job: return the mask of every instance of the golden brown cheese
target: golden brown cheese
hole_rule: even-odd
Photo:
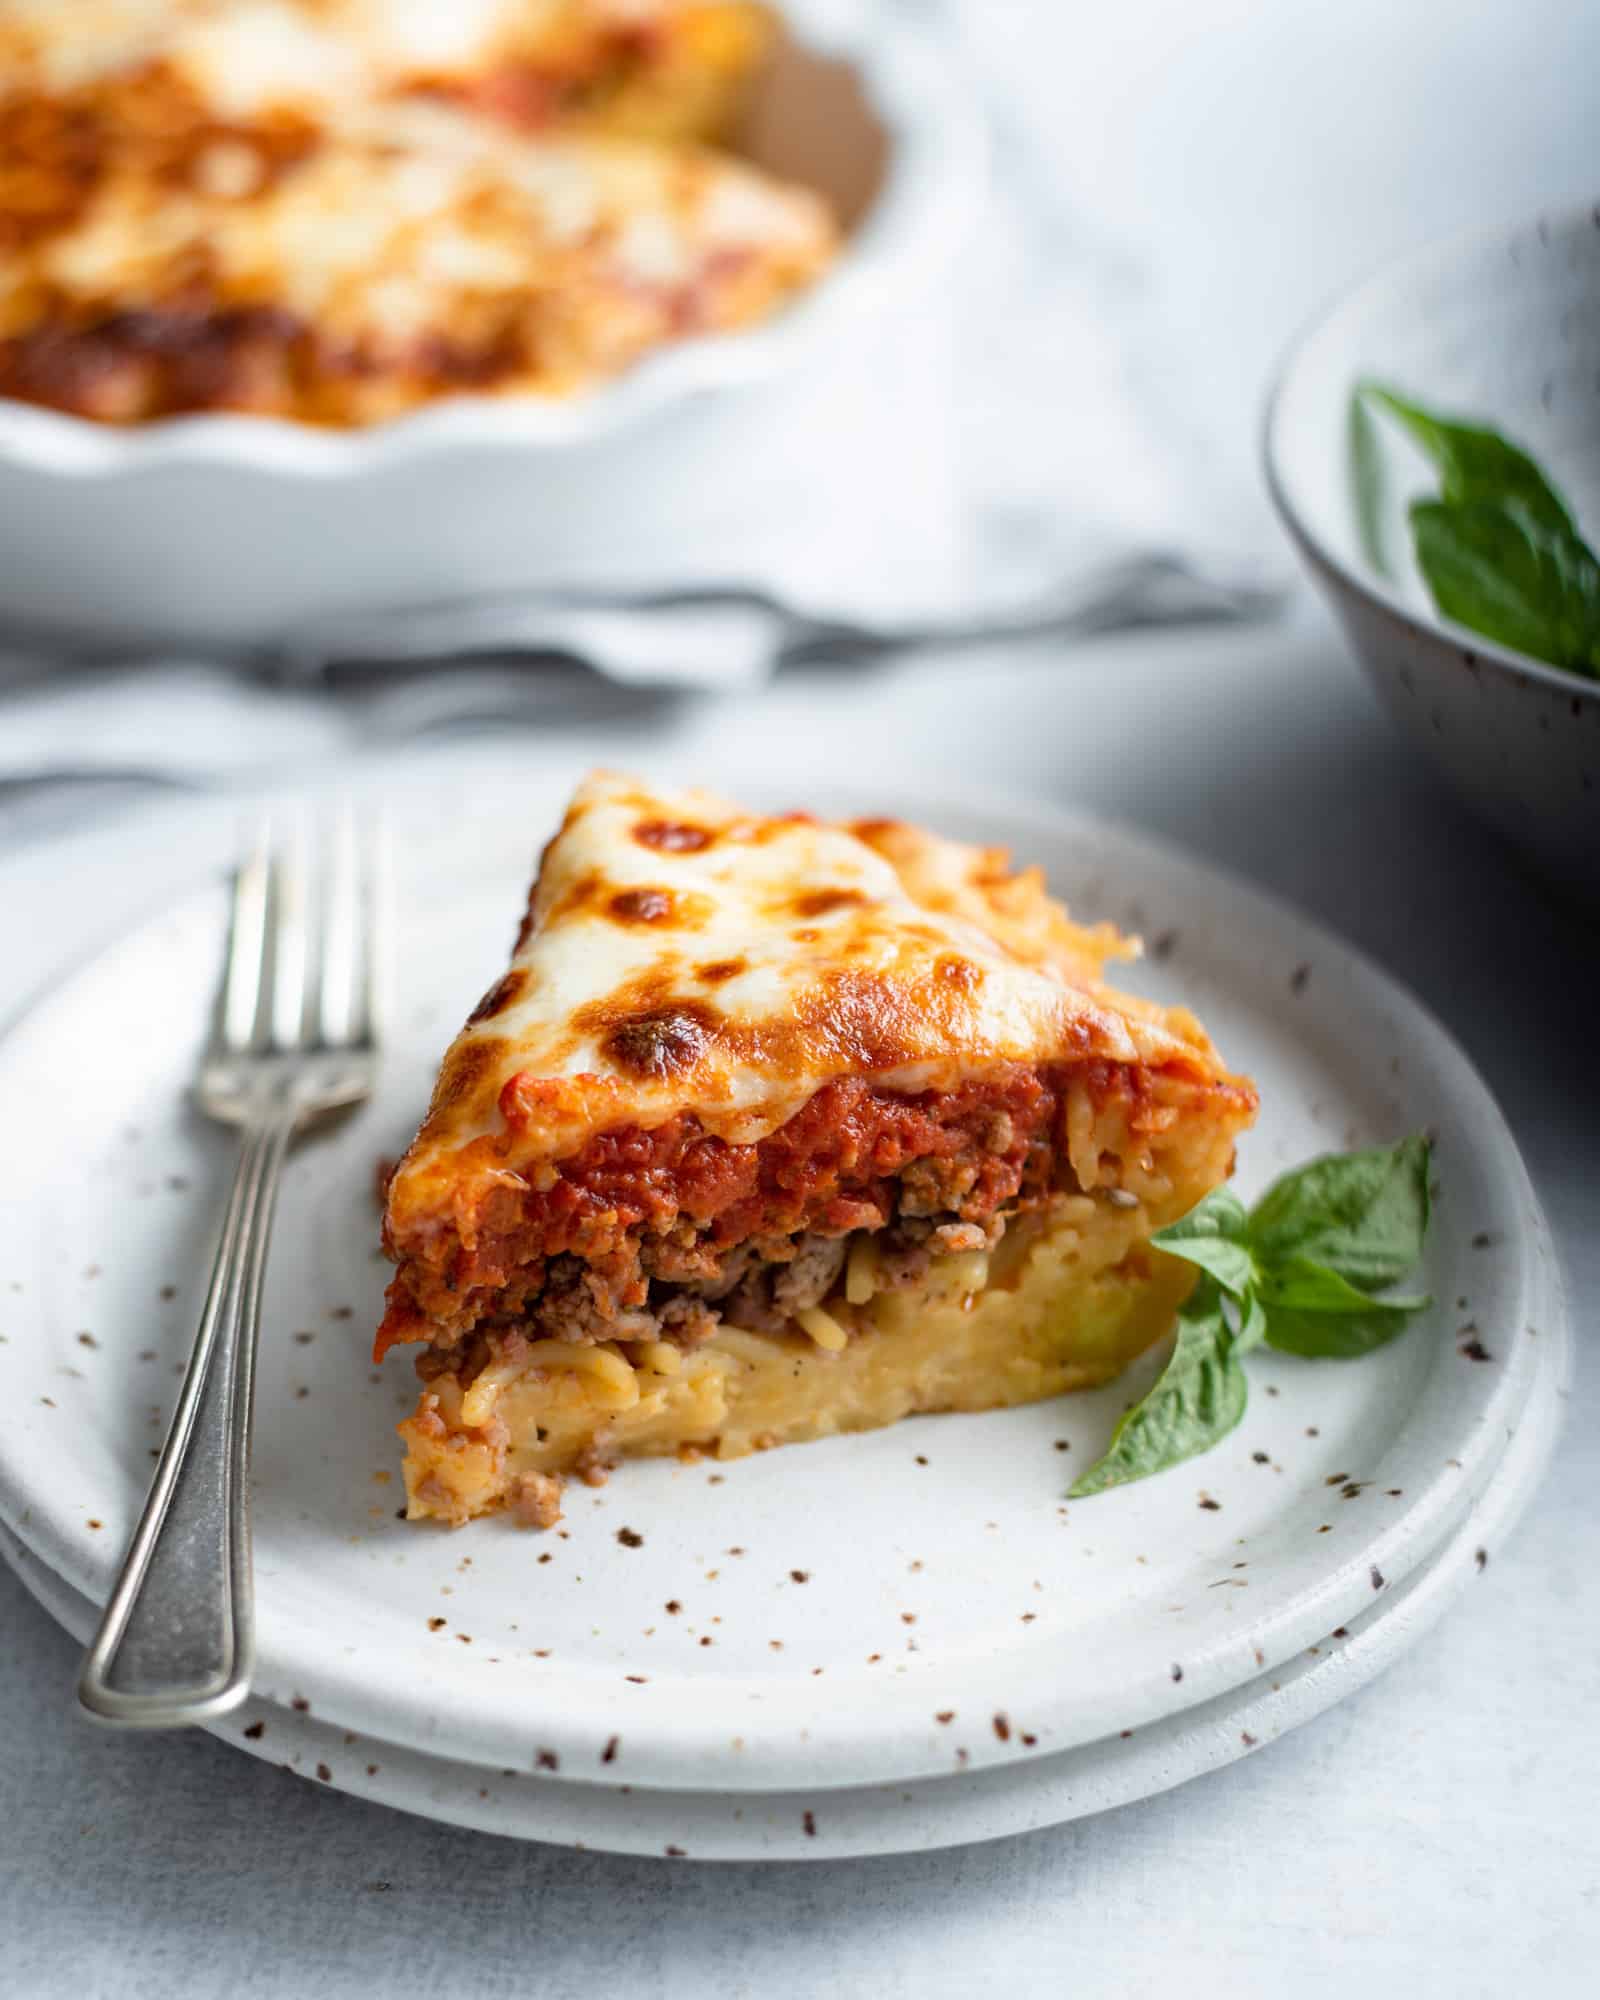
[[[770,42],[771,17],[751,0],[0,0],[0,91],[15,104],[55,100],[116,118],[118,86],[162,78],[169,104],[234,125],[289,115],[318,125],[358,101],[403,94],[434,94],[459,99],[531,131],[574,119],[643,137],[704,138],[716,135],[735,106],[737,89]]]
[[[968,848],[911,827],[825,825],[805,815],[758,816],[702,790],[662,796],[629,779],[601,772],[585,782],[544,857],[510,972],[488,991],[447,1056],[427,1119],[390,1187],[390,1229],[398,1244],[442,1205],[466,1214],[495,1180],[577,1152],[594,1133],[625,1124],[649,1129],[689,1111],[709,1134],[746,1145],[773,1131],[833,1079],[865,1078],[893,1092],[947,1091],[1010,1064],[1094,1063],[1170,1071],[1206,1084],[1226,1076],[1193,1018],[1112,992],[1099,976],[1105,958],[1130,949],[1109,927],[1077,927],[1045,895],[1037,875],[1012,876],[997,851]]]
[[[450,390],[545,395],[575,392],[610,377],[650,348],[686,334],[739,327],[762,317],[823,268],[834,231],[820,201],[722,156],[595,137],[529,142],[438,107],[407,103],[352,116],[337,137],[283,138],[276,153],[230,137],[172,171],[158,163],[124,165],[100,179],[73,222],[0,256],[0,392],[117,422],[206,408],[250,409],[340,425],[381,420]]]
[[[682,140],[711,131],[765,40],[765,14],[755,7],[668,0],[219,0],[0,0],[0,394],[124,424],[198,410],[240,410],[336,425],[375,423],[448,393],[563,395],[597,385],[662,343],[760,321],[821,272],[834,252],[835,227],[819,199]]]

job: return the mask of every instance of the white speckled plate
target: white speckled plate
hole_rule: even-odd
[[[1274,904],[1122,829],[1042,812],[878,793],[805,802],[923,817],[959,835],[1008,841],[1080,909],[1144,930],[1156,953],[1131,983],[1191,1002],[1263,1091],[1264,1117],[1241,1151],[1246,1193],[1314,1151],[1432,1128],[1443,1189],[1425,1277],[1440,1304],[1389,1351],[1349,1366],[1256,1356],[1247,1422],[1215,1454],[1138,1488],[1066,1506],[1070,1471],[1093,1456],[1134,1384],[1013,1413],[935,1419],[732,1464],[627,1467],[604,1491],[576,1493],[561,1531],[540,1538],[494,1520],[455,1535],[403,1526],[391,1425],[413,1394],[404,1357],[371,1371],[365,1353],[382,1286],[371,1187],[375,1160],[404,1143],[449,1032],[500,967],[534,853],[562,800],[548,784],[488,781],[407,804],[429,839],[404,858],[400,1024],[379,1101],[296,1159],[282,1204],[270,1283],[257,1415],[259,1693],[344,1729],[473,1765],[558,1770],[562,1778],[701,1791],[859,1787],[1047,1756],[1227,1695],[1355,1617],[1445,1543],[1485,1487],[1528,1398],[1561,1301],[1546,1230],[1513,1143],[1483,1086],[1441,1028],[1376,969]],[[0,1163],[0,1517],[69,1586],[102,1599],[134,1517],[199,1303],[229,1143],[183,1107],[219,951],[224,898],[213,881],[60,984],[0,1045],[0,1114],[29,1140]]]
[[[349,1735],[303,1714],[259,1701],[213,1726],[213,1733],[308,1779],[415,1813],[497,1833],[609,1851],[711,1860],[802,1860],[929,1849],[1033,1830],[1150,1796],[1250,1754],[1362,1687],[1430,1629],[1473,1577],[1497,1561],[1550,1456],[1565,1398],[1571,1346],[1559,1315],[1540,1346],[1538,1377],[1516,1432],[1482,1496],[1442,1548],[1345,1626],[1240,1688],[1136,1730],[1046,1757],[902,1785],[764,1794],[683,1792],[572,1782],[527,1768],[484,1769]],[[76,1636],[86,1638],[96,1615],[93,1608],[0,1528],[0,1550],[41,1604]]]

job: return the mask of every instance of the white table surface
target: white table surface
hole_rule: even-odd
[[[1141,638],[880,675],[795,678],[743,706],[697,708],[668,731],[609,739],[613,759],[695,755],[714,779],[736,771],[742,744],[792,757],[797,780],[845,761],[976,782],[1089,805],[1138,822],[1292,899],[1371,951],[1436,1008],[1488,1076],[1525,1151],[1562,1242],[1579,1334],[1579,1377],[1557,1463],[1529,1516],[1436,1630],[1376,1684],[1262,1754],[1174,1792],[1087,1822],[942,1855],[782,1867],[698,1866],[582,1855],[439,1827],[330,1793],[201,1735],[134,1740],[99,1734],[71,1711],[76,1648],[0,1571],[0,1989],[9,1995],[539,1995],[955,1995],[978,1991],[1183,1996],[1588,1995],[1600,1942],[1600,1608],[1591,1553],[1600,1467],[1600,1388],[1589,1358],[1600,1263],[1593,1223],[1600,1158],[1591,1046],[1600,933],[1553,907],[1440,791],[1391,730],[1321,616],[1305,607],[1275,631]],[[36,839],[3,879],[9,935],[49,936],[79,842]],[[177,855],[124,818],[144,900],[194,857]],[[574,762],[596,746],[545,737],[528,755]],[[19,999],[18,959],[0,955],[0,1010]]]

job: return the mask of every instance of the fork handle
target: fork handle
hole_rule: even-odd
[[[280,1170],[298,1119],[293,1105],[282,1100],[247,1123],[202,1317],[165,1448],[115,1589],[81,1670],[77,1698],[88,1712],[104,1722],[165,1729],[200,1722],[234,1709],[248,1694],[254,1659],[249,1460],[254,1365],[263,1275]]]

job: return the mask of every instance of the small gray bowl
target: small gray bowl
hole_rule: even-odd
[[[1373,378],[1441,413],[1486,423],[1530,451],[1566,498],[1592,546],[1600,541],[1600,206],[1443,246],[1394,264],[1343,296],[1291,349],[1268,403],[1264,436],[1265,469],[1274,504],[1388,708],[1460,794],[1554,879],[1600,907],[1600,681],[1556,669],[1459,627],[1438,615],[1410,558],[1404,506],[1412,496],[1438,490],[1430,471],[1388,425],[1381,428],[1383,480],[1366,535],[1358,523],[1352,462],[1351,402],[1356,383]]]

